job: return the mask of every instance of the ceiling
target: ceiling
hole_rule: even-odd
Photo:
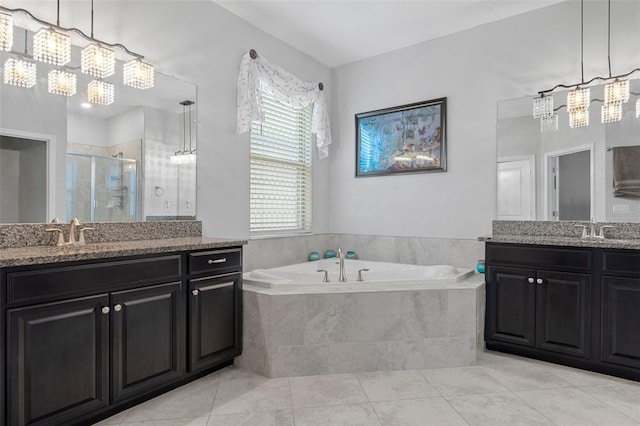
[[[367,58],[519,14],[558,3],[563,0],[353,0],[349,1],[341,0],[212,0],[221,6],[269,34],[303,52],[331,68]]]

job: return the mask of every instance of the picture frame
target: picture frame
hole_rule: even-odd
[[[356,114],[355,118],[356,132],[356,177],[363,177],[413,173],[446,172],[446,97],[436,99]]]

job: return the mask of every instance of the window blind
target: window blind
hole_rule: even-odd
[[[253,123],[251,133],[250,188],[250,233],[254,236],[288,233],[305,233],[311,231],[312,211],[312,163],[311,106],[301,110],[296,110],[280,103],[267,93],[263,92],[263,108],[265,115],[264,123]]]

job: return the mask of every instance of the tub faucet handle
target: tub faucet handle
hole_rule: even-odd
[[[317,270],[317,272],[323,272],[324,274],[323,278],[323,282],[330,282],[328,275],[328,271],[327,270],[319,269],[321,270]]]
[[[365,272],[367,272],[371,270],[367,268],[363,268],[363,269],[358,270],[357,279],[357,281],[364,281],[362,275],[363,270]]]

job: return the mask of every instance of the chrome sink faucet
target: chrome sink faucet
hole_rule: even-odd
[[[346,282],[348,281],[346,277],[345,271],[344,260],[344,255],[340,247],[337,250],[339,261],[339,274],[338,281],[341,282]]]

